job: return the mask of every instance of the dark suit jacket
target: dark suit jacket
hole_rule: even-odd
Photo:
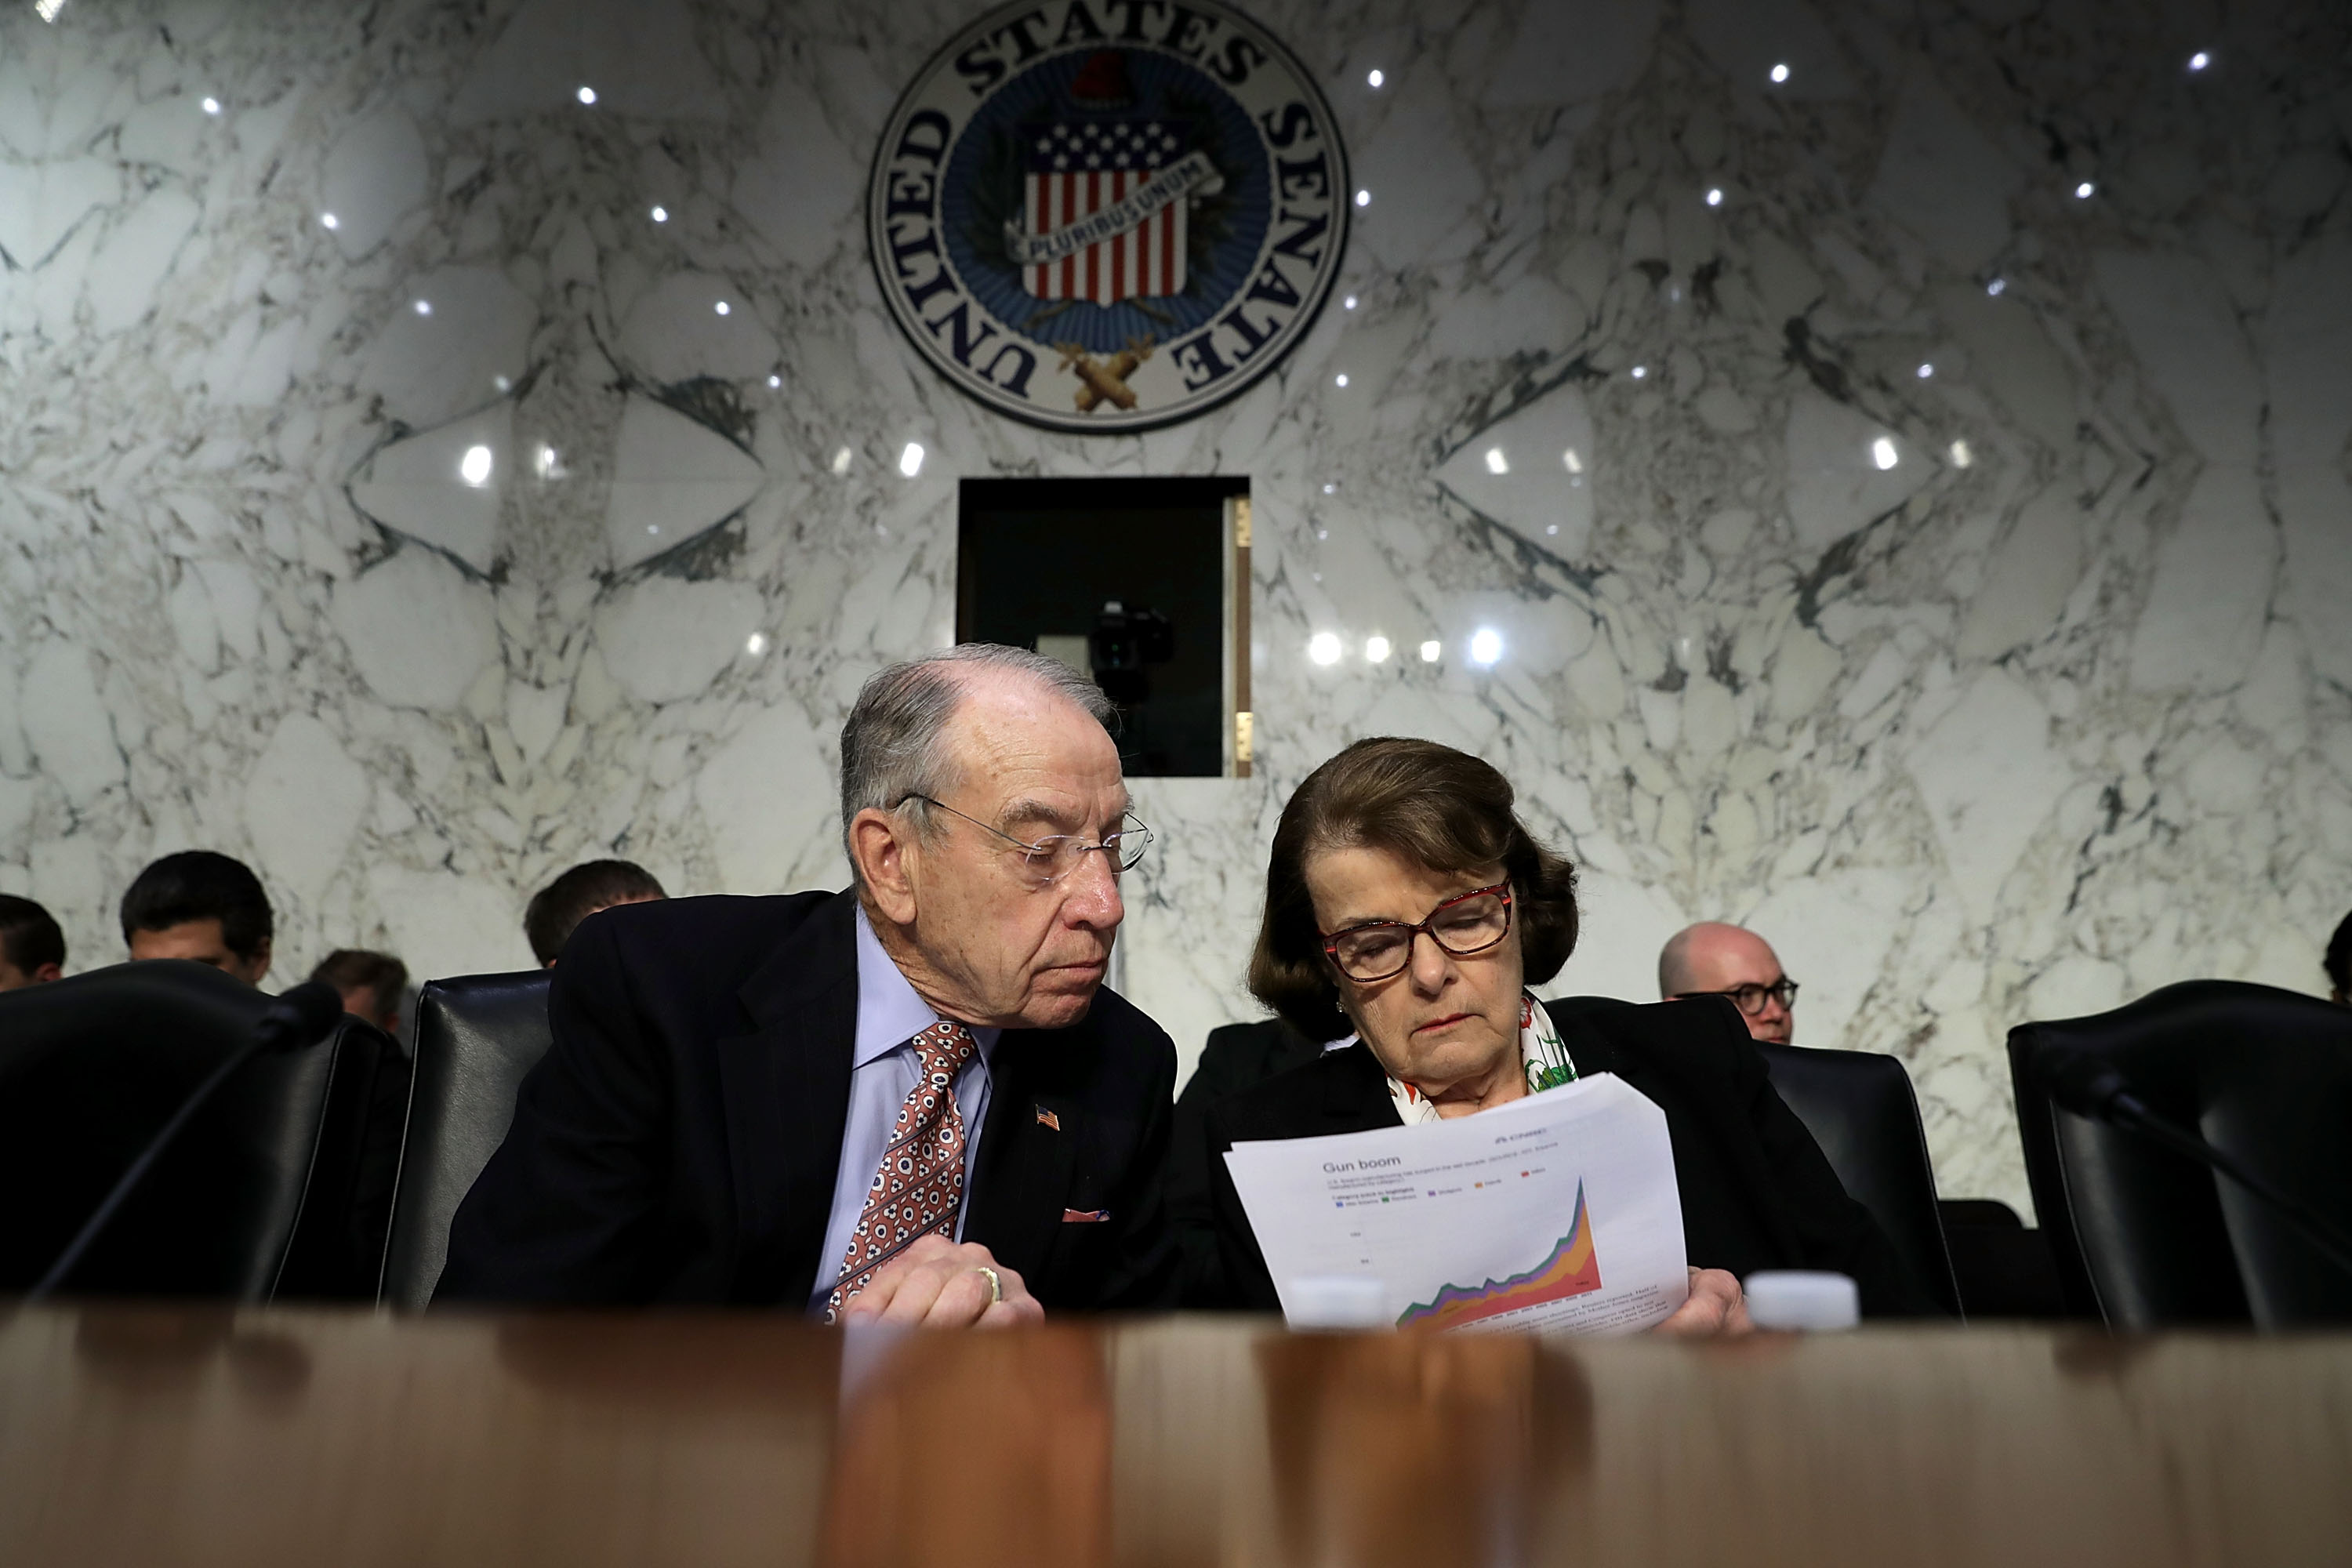
[[[521,1084],[511,1130],[456,1214],[436,1300],[732,1304],[805,1310],[821,1259],[848,1109],[856,1012],[854,895],[810,893],[773,898],[698,898],[623,906],[591,916],[567,943],[550,991],[551,1049]],[[1050,1309],[1156,1308],[1172,1300],[1178,1264],[1162,1198],[1175,1056],[1164,1031],[1107,989],[1080,1024],[1056,1031],[1006,1029],[992,1055],[990,1108],[966,1204],[964,1239],[986,1245]],[[1067,1223],[1065,1211],[1099,1211],[1106,1221]]]
[[[1847,1195],[1811,1135],[1777,1095],[1737,1009],[1727,1000],[1711,999],[1581,1011],[1546,1005],[1580,1074],[1612,1071],[1661,1107],[1669,1124],[1689,1264],[1745,1275],[1765,1268],[1828,1269],[1856,1279],[1865,1316],[1926,1315],[1937,1311],[1867,1211]],[[1357,1131],[1400,1125],[1378,1059],[1363,1047],[1329,1054],[1223,1102],[1209,1112],[1207,1142],[1214,1181],[1215,1220],[1232,1303],[1260,1310],[1278,1310],[1278,1298],[1221,1153],[1238,1142]]]
[[[1169,1172],[1169,1207],[1183,1255],[1186,1301],[1217,1302],[1229,1298],[1214,1221],[1214,1203],[1206,1138],[1206,1115],[1214,1105],[1321,1056],[1323,1048],[1278,1018],[1224,1026],[1211,1031],[1197,1067],[1176,1100]]]

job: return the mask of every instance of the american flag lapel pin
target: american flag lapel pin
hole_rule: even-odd
[[[1035,1108],[1035,1118],[1037,1123],[1058,1132],[1062,1128],[1056,1113],[1040,1105]]]

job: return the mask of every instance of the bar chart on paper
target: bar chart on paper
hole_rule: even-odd
[[[1400,1327],[1455,1328],[1601,1289],[1602,1281],[1586,1207],[1584,1189],[1580,1182],[1572,1224],[1568,1234],[1559,1238],[1549,1256],[1527,1272],[1473,1287],[1446,1283],[1430,1301],[1413,1303],[1398,1320]]]
[[[1688,1294],[1679,1203],[1664,1117],[1655,1105],[1613,1075],[1601,1074],[1472,1117],[1328,1137],[1237,1144],[1225,1157],[1286,1311],[1293,1310],[1293,1283],[1343,1279],[1379,1282],[1384,1320],[1403,1326],[1456,1330],[1548,1329],[1598,1332],[1637,1331],[1667,1316]]]

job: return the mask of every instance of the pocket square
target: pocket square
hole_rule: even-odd
[[[1109,1211],[1102,1209],[1089,1210],[1080,1210],[1066,1208],[1063,1217],[1064,1224],[1097,1223],[1107,1222],[1110,1217]]]
[[[1056,1131],[1062,1130],[1057,1113],[1038,1105],[1035,1109],[1035,1119],[1037,1123]]]

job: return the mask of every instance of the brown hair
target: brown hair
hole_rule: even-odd
[[[1515,815],[1513,788],[1498,771],[1479,758],[1430,741],[1376,737],[1355,742],[1321,765],[1303,782],[1283,810],[1270,855],[1264,917],[1247,974],[1251,992],[1308,1037],[1325,1041],[1349,1034],[1307,886],[1305,868],[1311,856],[1337,847],[1369,847],[1390,849],[1436,871],[1464,871],[1500,864],[1511,886],[1528,984],[1539,984],[1554,977],[1574,949],[1578,933],[1574,866],[1535,839]]]
[[[666,899],[664,888],[649,872],[629,861],[606,858],[582,863],[564,871],[530,900],[524,917],[525,934],[537,960],[543,965],[554,962],[574,929],[591,914],[617,903]]]
[[[371,993],[379,1016],[389,1016],[397,1009],[408,979],[407,968],[397,957],[368,950],[336,950],[318,964],[310,976],[310,981],[327,984],[342,992],[366,987]]]

